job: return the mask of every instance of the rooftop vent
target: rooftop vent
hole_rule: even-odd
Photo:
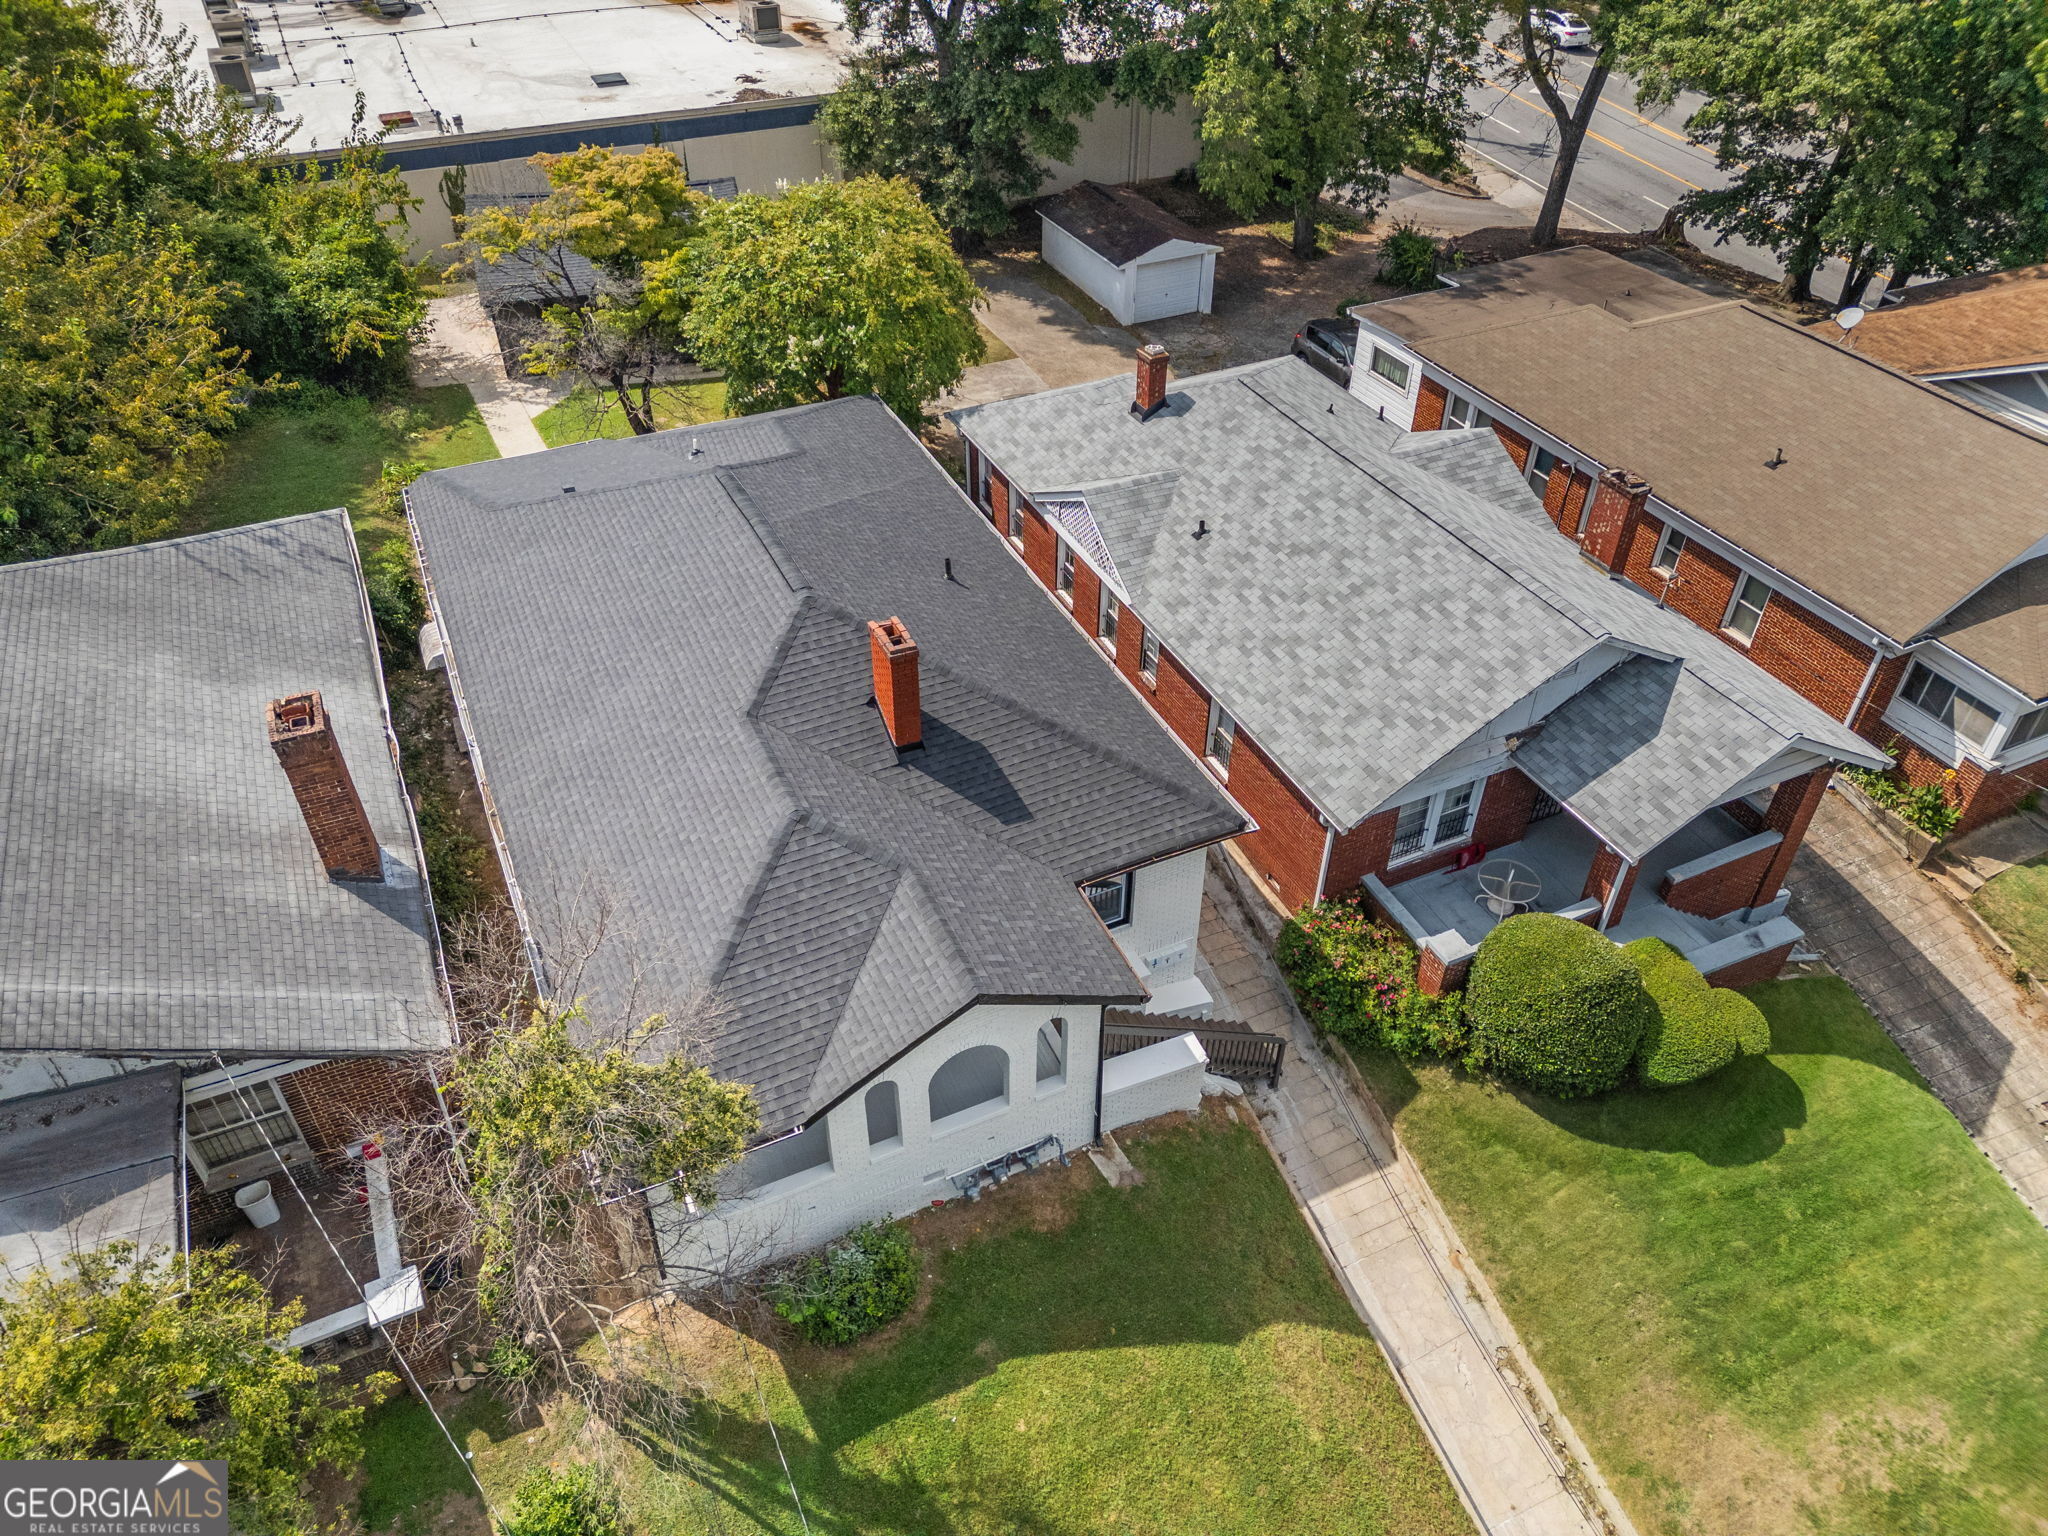
[[[244,46],[233,46],[207,50],[207,61],[209,69],[217,83],[243,100],[245,104],[252,104],[255,96],[250,69],[250,54]]]
[[[601,88],[611,88],[623,86],[628,84],[628,79],[624,74],[616,72],[604,72],[591,75],[592,83]]]
[[[247,41],[246,19],[243,12],[235,5],[223,3],[207,3],[206,16],[217,41],[223,44],[241,44]]]
[[[385,128],[418,126],[415,112],[407,110],[382,113],[378,114],[378,122]]]
[[[779,0],[740,0],[739,11],[742,30],[755,41],[763,41],[779,37],[782,33],[781,8]]]

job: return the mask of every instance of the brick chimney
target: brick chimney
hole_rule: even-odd
[[[1610,469],[1601,472],[1593,488],[1591,504],[1586,516],[1582,545],[1586,556],[1612,571],[1621,570],[1635,527],[1639,524],[1650,489],[1649,483],[1628,470]]]
[[[347,881],[382,881],[382,860],[376,837],[341,752],[319,693],[315,691],[272,700],[267,711],[269,740],[294,793],[322,863],[331,879]]]
[[[918,647],[899,617],[892,617],[884,623],[871,621],[867,625],[870,640],[874,695],[884,723],[899,753],[922,746]]]
[[[1170,355],[1167,349],[1155,343],[1145,343],[1137,349],[1136,390],[1132,410],[1143,421],[1162,408],[1165,401]]]

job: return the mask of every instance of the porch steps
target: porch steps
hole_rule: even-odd
[[[1185,1034],[1193,1034],[1209,1057],[1208,1071],[1246,1083],[1261,1081],[1278,1084],[1285,1052],[1284,1038],[1256,1031],[1236,1020],[1211,1018],[1175,1020],[1170,1016],[1115,1009],[1104,1009],[1102,1051],[1104,1060]]]

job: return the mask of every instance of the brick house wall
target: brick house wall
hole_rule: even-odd
[[[1788,943],[1705,975],[1705,979],[1711,986],[1738,989],[1776,978],[1790,960],[1795,945]]]
[[[1496,421],[1492,429],[1514,463],[1518,472],[1526,472],[1532,442],[1527,437]]]
[[[1658,895],[1666,906],[1709,919],[1722,917],[1759,903],[1758,892],[1776,856],[1776,847],[1761,849],[1682,881],[1674,881],[1668,874],[1660,884]]]
[[[1448,403],[1448,389],[1444,384],[1425,373],[1418,384],[1417,402],[1411,430],[1419,432],[1437,430],[1442,427]]]

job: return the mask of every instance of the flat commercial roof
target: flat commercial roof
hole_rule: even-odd
[[[336,150],[348,133],[358,91],[363,95],[370,132],[390,114],[411,114],[412,122],[392,124],[387,143],[397,148],[442,137],[605,122],[726,105],[820,96],[834,90],[852,42],[841,8],[831,0],[784,0],[781,37],[757,43],[744,34],[735,2],[670,3],[666,0],[583,0],[572,6],[535,8],[530,0],[410,0],[403,16],[387,17],[344,0],[245,0],[254,86],[277,97],[282,116],[301,119],[290,149]],[[215,37],[201,0],[165,0],[166,21],[188,28],[194,40],[193,67],[204,74]],[[622,84],[598,85],[595,79],[617,75]]]

